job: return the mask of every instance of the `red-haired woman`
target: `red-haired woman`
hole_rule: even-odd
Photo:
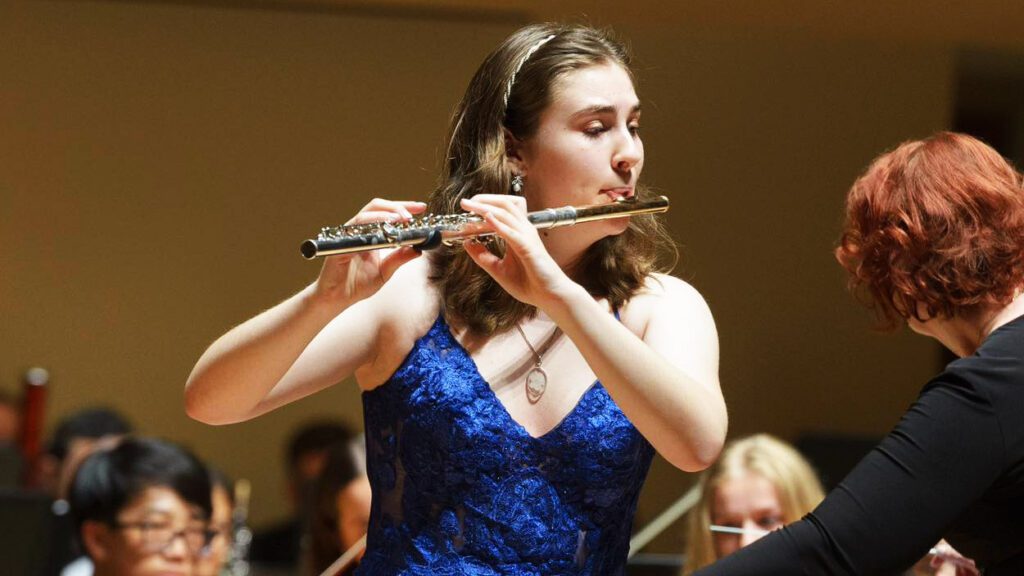
[[[851,275],[851,284],[869,295],[877,312],[892,326],[902,319],[916,332],[935,338],[960,357],[929,382],[899,424],[804,521],[791,524],[696,574],[729,574],[892,574],[911,565],[942,537],[984,569],[986,576],[1024,574],[1024,298],[1020,298],[1024,276],[1024,195],[1021,174],[987,145],[962,134],[940,133],[924,140],[906,143],[877,159],[852,187],[847,200],[847,221],[836,256]]]

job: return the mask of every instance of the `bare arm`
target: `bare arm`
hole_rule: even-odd
[[[234,423],[252,418],[340,381],[373,358],[379,321],[378,306],[373,297],[401,266],[417,256],[410,248],[327,258],[317,281],[290,298],[234,328],[215,341],[200,358],[188,379],[185,389],[186,412],[195,419],[212,424]],[[350,223],[411,216],[410,211],[422,211],[423,204],[373,200]]]
[[[648,285],[646,292],[635,299],[628,317],[641,319],[636,327],[642,338],[612,317],[580,285],[572,281],[550,257],[532,226],[525,219],[525,204],[521,198],[503,197],[478,197],[464,206],[483,215],[507,243],[509,250],[501,260],[478,245],[467,245],[468,253],[513,296],[546,312],[568,335],[621,409],[639,430],[666,459],[681,469],[693,471],[705,468],[717,457],[726,436],[727,416],[718,381],[718,337],[708,308],[698,293],[680,280],[666,276]]]
[[[720,452],[727,428],[727,415],[718,380],[718,340],[713,320],[705,302],[695,290],[676,278],[666,277],[649,283],[648,293],[638,296],[630,306],[643,306],[646,323],[642,338],[611,316],[583,288],[572,289],[545,305],[545,310],[573,341],[617,404],[636,427],[667,460],[680,469],[694,471],[706,468]]]

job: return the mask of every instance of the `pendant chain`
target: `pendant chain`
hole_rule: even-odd
[[[535,366],[528,371],[524,384],[528,401],[532,404],[536,404],[541,398],[546,391],[547,383],[547,374],[542,365],[542,356],[532,345],[518,322],[515,326],[534,357]],[[549,343],[560,333],[560,329],[556,327],[555,331],[549,339]]]
[[[541,366],[541,356],[532,345],[526,336],[524,331],[517,322],[515,326],[518,331],[531,352],[534,358],[535,363],[538,367]]]

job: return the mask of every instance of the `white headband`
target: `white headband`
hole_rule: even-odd
[[[522,68],[526,61],[539,49],[545,44],[557,36],[553,34],[540,40],[529,49],[520,60],[518,64],[509,79],[506,88],[503,101],[506,108],[507,109],[509,99],[515,80],[516,76]]]

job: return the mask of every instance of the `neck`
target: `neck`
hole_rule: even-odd
[[[1017,293],[1008,305],[995,311],[983,325],[982,328],[984,338],[1000,327],[1024,315],[1024,298],[1021,298],[1021,294]]]
[[[963,357],[974,354],[988,336],[997,329],[1009,322],[1024,315],[1024,299],[1018,294],[1007,306],[986,308],[969,317],[957,318],[949,321],[948,328],[939,340],[958,356]]]
[[[575,230],[583,224],[578,226],[559,228],[548,230],[541,232],[541,239],[547,251],[562,270],[571,276],[574,268],[593,241]],[[574,230],[577,234],[573,234]]]

